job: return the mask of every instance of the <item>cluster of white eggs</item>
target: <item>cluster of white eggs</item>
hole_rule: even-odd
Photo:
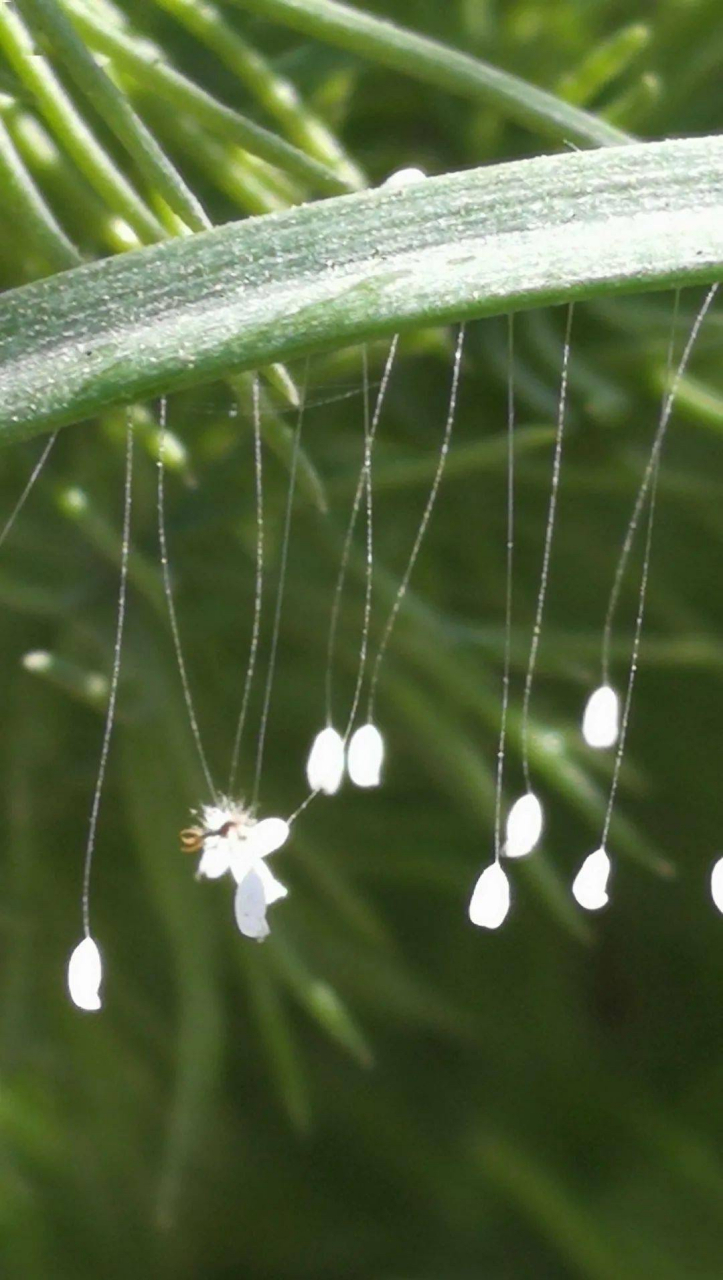
[[[541,801],[533,792],[528,791],[514,802],[507,817],[505,839],[498,858],[483,870],[476,883],[469,904],[469,917],[473,924],[495,930],[504,922],[511,905],[510,883],[501,863],[501,857],[513,859],[527,856],[538,846],[543,831],[544,817]],[[600,749],[613,747],[617,741],[620,729],[620,703],[618,695],[610,685],[603,684],[592,693],[585,707],[582,723],[582,734],[587,745]],[[608,903],[608,885],[611,868],[610,859],[604,847],[600,847],[586,857],[572,883],[572,893],[579,905],[587,910],[599,910]],[[723,890],[723,870],[720,878]]]

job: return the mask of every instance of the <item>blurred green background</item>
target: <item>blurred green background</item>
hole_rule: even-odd
[[[642,664],[610,849],[617,856],[611,909],[584,917],[569,897],[571,875],[598,840],[612,762],[582,747],[578,724],[585,697],[598,680],[600,631],[619,548],[657,419],[674,298],[656,296],[579,305],[574,321],[567,439],[549,597],[534,699],[533,775],[550,815],[542,852],[511,868],[515,909],[498,935],[472,929],[465,914],[471,886],[491,852],[504,608],[506,318],[470,325],[449,469],[384,671],[377,709],[390,751],[382,789],[317,801],[274,864],[291,895],[271,912],[272,939],[256,948],[236,932],[229,884],[197,884],[177,834],[204,793],[182,705],[160,585],[155,524],[155,405],[138,409],[131,585],[118,718],[99,827],[91,912],[106,968],[103,1014],[83,1017],[63,990],[67,955],[80,935],[80,870],[102,731],[103,687],[112,655],[122,493],[123,413],[62,432],[50,462],[0,557],[4,854],[0,862],[0,1271],[9,1277],[379,1277],[388,1280],[720,1278],[723,1226],[721,995],[723,924],[710,903],[707,879],[723,819],[718,746],[723,718],[720,564],[723,547],[721,309],[705,323],[664,456]],[[366,5],[570,97],[645,138],[718,131],[723,113],[723,21],[718,0],[637,4],[528,0],[382,0]],[[185,448],[168,475],[168,524],[182,632],[207,750],[218,778],[226,773],[243,682],[253,597],[254,509],[250,407],[221,384],[172,397],[168,424]],[[303,759],[323,716],[324,642],[342,531],[362,456],[361,352],[355,349],[311,363],[304,476],[295,504],[286,599],[262,790],[266,811],[286,813],[304,796]],[[498,117],[228,9],[227,22],[255,42],[334,130],[373,184],[405,165],[436,173],[550,149]],[[446,412],[454,334],[437,331],[404,339],[375,451],[375,635],[421,517]],[[513,711],[518,713],[539,572],[560,372],[564,312],[522,314],[515,322],[518,541],[514,592]],[[158,5],[125,1],[132,27],[223,100],[269,123],[237,78]],[[282,458],[296,416],[276,390],[264,387],[268,577],[262,657],[265,661],[288,474]],[[136,98],[218,222],[245,212],[213,166],[185,160],[173,112],[149,93]],[[335,698],[343,721],[353,688],[362,601],[362,526],[340,628]],[[53,169],[35,176],[86,253],[106,253],[95,203],[73,203]],[[639,574],[633,558],[613,644],[615,683],[625,682]],[[4,450],[2,505],[9,513],[42,445],[37,441]],[[39,271],[16,225],[0,249],[1,283],[15,286]],[[3,68],[6,120],[36,118],[33,106]],[[517,720],[512,720],[508,799],[522,786]],[[702,294],[682,295],[676,341],[681,350]],[[46,673],[26,670],[23,656],[40,648],[55,656]],[[378,383],[387,349],[370,348],[371,381]],[[241,771],[251,779],[254,718]]]

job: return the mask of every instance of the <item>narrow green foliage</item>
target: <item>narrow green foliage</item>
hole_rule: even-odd
[[[276,22],[280,22],[315,39],[326,41],[406,75],[478,102],[491,104],[519,123],[561,141],[587,146],[619,144],[627,139],[623,133],[604,122],[514,76],[472,57],[355,8],[330,0],[233,0],[233,4]]]
[[[0,117],[0,181],[2,185],[6,212],[10,212],[25,228],[26,233],[44,262],[53,270],[61,271],[81,263],[81,256],[58,223],[24,165],[3,120]]]
[[[185,111],[215,134],[244,148],[287,171],[320,192],[334,194],[349,189],[349,185],[325,166],[221,102],[169,65],[162,53],[148,41],[141,41],[106,20],[82,0],[63,0],[64,6],[72,17],[77,28],[93,48],[109,56],[122,68],[179,110]]]
[[[263,55],[231,26],[220,9],[207,0],[201,5],[194,0],[154,0],[174,16],[215,53],[246,86],[272,118],[276,120],[292,141],[321,163],[337,171],[341,179],[353,189],[365,186],[364,176],[359,168],[345,153],[334,135],[321,118],[307,107],[291,81],[280,75]]]
[[[649,26],[640,23],[627,26],[615,33],[607,40],[597,45],[577,68],[560,79],[556,90],[566,101],[579,105],[588,105],[632,64],[650,43],[652,33]]]
[[[272,960],[283,980],[309,1015],[331,1039],[340,1045],[360,1066],[367,1067],[372,1066],[373,1056],[367,1040],[335,990],[328,982],[313,975],[305,966],[302,959],[285,940],[277,937],[269,948]]]
[[[163,228],[101,145],[83,119],[46,58],[35,46],[29,31],[13,8],[4,4],[0,6],[0,47],[19,78],[26,85],[56,136],[103,199],[131,224],[144,242],[164,240]]]
[[[98,65],[55,0],[21,0],[22,7],[35,27],[36,33],[48,39],[53,50],[62,59],[81,90],[124,145],[149,183],[154,186],[192,230],[208,229],[211,224],[202,207],[150,132],[136,114],[126,98]]]
[[[63,208],[74,231],[97,250],[109,249],[113,252],[123,252],[140,247],[140,241],[128,223],[111,212],[83,177],[37,116],[10,99],[0,110],[12,138],[32,173],[46,185],[54,202]]]
[[[299,1051],[278,988],[278,984],[270,972],[263,956],[251,953],[240,957],[242,971],[246,982],[256,1026],[266,1053],[271,1079],[291,1123],[300,1133],[308,1130],[311,1123],[311,1111],[306,1074],[299,1057]]]

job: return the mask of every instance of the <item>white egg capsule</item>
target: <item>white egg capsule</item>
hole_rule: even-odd
[[[476,883],[471,897],[468,910],[469,918],[473,924],[492,930],[499,928],[508,914],[510,906],[510,885],[506,874],[498,863],[494,862],[483,870]]]
[[[310,751],[306,767],[307,780],[312,791],[332,795],[338,791],[344,775],[345,759],[344,743],[340,733],[329,725],[317,734]]]
[[[347,751],[347,769],[351,781],[360,788],[371,788],[380,785],[381,772],[384,756],[384,740],[379,730],[370,722],[356,730],[351,739]]]
[[[585,707],[582,724],[582,732],[585,742],[591,747],[601,749],[612,747],[617,741],[619,733],[620,705],[618,696],[614,689],[608,685],[602,685],[591,694]]]
[[[390,174],[385,181],[383,185],[388,188],[397,189],[403,189],[411,185],[416,184],[425,180],[426,176],[425,172],[419,168],[409,167],[397,170]]]
[[[610,859],[605,849],[601,847],[586,857],[573,882],[572,893],[579,905],[587,910],[598,911],[608,904],[609,898],[607,890],[611,867]]]
[[[67,984],[71,999],[76,1006],[85,1011],[96,1011],[102,1007],[99,992],[102,977],[102,963],[98,946],[92,938],[87,936],[77,945],[70,956],[67,972]]]
[[[527,792],[514,803],[508,815],[506,826],[506,839],[503,854],[509,858],[518,858],[528,855],[538,844],[543,828],[543,811],[539,800],[533,792]]]
[[[721,913],[723,913],[723,856],[716,861],[711,870],[710,885],[711,894],[714,904]]]

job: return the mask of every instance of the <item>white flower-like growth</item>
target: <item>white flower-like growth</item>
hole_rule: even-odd
[[[721,913],[723,913],[723,856],[714,863],[711,871],[710,884],[711,894],[714,904]]]
[[[470,920],[473,924],[493,930],[501,926],[509,912],[510,904],[510,886],[508,878],[498,861],[495,861],[484,869],[476,883],[470,901],[468,911]]]
[[[264,859],[279,849],[287,840],[290,832],[289,824],[283,818],[273,817],[258,820],[240,803],[223,800],[216,805],[203,806],[200,815],[200,825],[182,833],[182,842],[187,851],[201,851],[197,875],[201,878],[217,879],[229,872],[236,881],[235,914],[239,929],[245,936],[261,941],[269,935],[269,926],[266,917],[267,908],[287,895],[288,890],[271,872]]]
[[[360,788],[371,788],[380,785],[382,764],[384,759],[384,740],[378,728],[373,723],[366,723],[353,733],[347,749],[347,769],[351,781]]]
[[[337,730],[329,725],[316,735],[307,760],[306,771],[308,783],[312,792],[322,792],[327,795],[333,795],[338,791],[344,776],[345,760],[344,740]]]
[[[572,892],[577,902],[586,910],[596,911],[607,905],[609,898],[607,890],[611,867],[610,859],[605,849],[601,847],[586,857],[573,882]]]
[[[619,733],[620,711],[619,697],[613,688],[608,685],[602,685],[591,694],[585,707],[582,724],[582,732],[585,742],[592,747],[602,749],[612,747],[617,741]]]
[[[543,828],[543,811],[540,801],[534,793],[528,792],[514,803],[507,818],[504,855],[509,858],[518,858],[528,855],[536,846],[541,836]]]
[[[102,977],[102,965],[100,952],[96,943],[90,936],[86,936],[74,949],[69,960],[67,972],[67,981],[70,997],[77,1007],[86,1011],[97,1011],[101,1009],[100,988]]]

